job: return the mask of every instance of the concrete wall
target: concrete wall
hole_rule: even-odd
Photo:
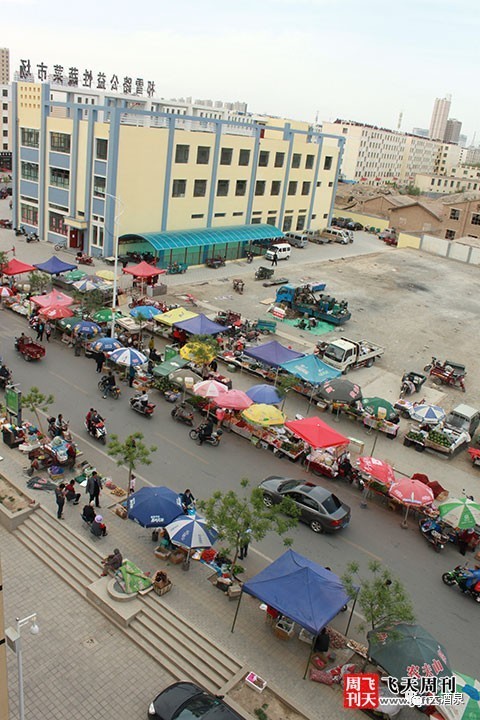
[[[411,247],[409,248],[420,249],[421,238],[417,236],[401,232],[398,236],[398,242],[397,247],[400,248]]]
[[[450,259],[476,265],[480,265],[480,247],[459,242],[451,241],[428,235],[423,235],[420,242],[419,249],[437,255]]]
[[[3,582],[1,560],[0,561],[0,720],[8,720],[9,716],[8,705],[8,681],[7,672],[6,649],[4,615],[3,594]]]
[[[334,211],[334,216],[351,218],[353,221],[358,222],[365,226],[378,228],[382,231],[389,227],[389,220],[372,215],[362,214],[362,213],[335,208]]]

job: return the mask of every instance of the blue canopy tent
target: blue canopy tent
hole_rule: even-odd
[[[350,600],[340,579],[337,575],[305,557],[290,549],[253,578],[244,583],[237,607],[231,631],[233,633],[243,592],[255,597],[297,623],[315,636],[312,642],[311,655],[316,638],[320,632],[342,609]]]
[[[265,364],[275,367],[281,367],[285,361],[297,359],[303,357],[303,353],[295,351],[285,347],[276,341],[272,341],[254,348],[250,347],[244,350],[244,354],[254,358]]]
[[[225,327],[224,326],[214,322],[203,314],[199,314],[193,318],[174,323],[175,327],[195,335],[215,335],[225,331]]]
[[[63,261],[56,256],[52,256],[50,259],[42,263],[37,263],[33,265],[40,271],[53,275],[54,275],[73,270],[77,268],[77,264],[71,264]]]
[[[341,371],[335,369],[323,362],[318,356],[311,354],[298,359],[289,360],[285,362],[281,363],[281,367],[291,374],[292,374],[315,386],[321,384],[327,380],[337,377],[341,374]]]

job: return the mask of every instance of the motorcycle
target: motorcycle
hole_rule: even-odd
[[[106,443],[106,437],[107,433],[104,421],[100,421],[100,422],[90,427],[88,425],[86,422],[84,424],[87,431],[90,436],[95,439],[100,441],[104,446]]]
[[[243,294],[244,290],[244,286],[245,284],[243,280],[239,279],[233,279],[232,283],[234,291],[238,292],[239,294]]]
[[[60,432],[58,430],[55,424],[57,419],[53,416],[48,418],[47,419],[48,425],[47,432],[48,436],[52,439],[58,436],[62,438],[68,442],[72,442],[72,437],[71,433],[69,429],[68,423],[64,423]]]
[[[84,253],[81,253],[76,255],[75,259],[77,263],[78,264],[82,264],[94,266],[95,265],[94,261],[92,257]]]
[[[432,356],[432,358],[430,362],[423,368],[424,372],[428,372],[434,367],[441,367],[442,363],[434,356]]]
[[[223,431],[219,429],[215,431],[210,435],[201,440],[200,435],[203,427],[202,425],[194,429],[189,432],[189,437],[193,440],[195,440],[198,444],[207,443],[215,447],[219,445]]]
[[[145,404],[141,403],[137,395],[136,397],[130,398],[130,405],[132,409],[149,418],[151,418],[154,412],[156,405],[149,402]]]
[[[104,394],[113,398],[114,399],[118,399],[121,393],[120,389],[117,385],[112,386],[107,384],[108,376],[103,376],[98,383],[98,387]]]
[[[18,228],[14,228],[15,235],[18,236],[27,236],[27,232],[23,225],[22,225]]]
[[[0,370],[0,387],[1,389],[5,389],[7,385],[11,382],[12,377],[12,373],[11,372],[6,366],[2,366]]]
[[[39,242],[40,240],[39,235],[35,232],[29,233],[31,234],[26,235],[26,242],[28,243],[35,242]]]
[[[449,536],[443,532],[435,521],[428,519],[419,520],[419,529],[425,539],[433,545],[435,552],[441,552],[449,541]]]
[[[452,570],[443,574],[442,576],[442,580],[446,585],[451,586],[457,585],[463,593],[473,598],[476,602],[480,603],[480,581],[477,581],[472,587],[468,588],[466,586],[466,581],[468,580],[468,576],[466,576],[466,572],[469,568],[465,565],[459,565]]]
[[[254,256],[252,252],[247,252],[246,256],[246,260],[248,264],[251,264],[253,262]]]
[[[193,426],[194,416],[193,412],[187,409],[185,402],[175,406],[171,411],[171,417],[179,422],[182,422],[189,426]]]

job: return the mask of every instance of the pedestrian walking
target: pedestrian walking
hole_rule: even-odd
[[[102,351],[98,351],[100,352],[97,352],[95,357],[96,361],[96,371],[97,373],[101,373],[103,368],[103,365],[105,361],[106,357],[104,352]]]
[[[51,324],[47,321],[44,327],[46,339],[47,342],[50,342],[50,338],[52,333],[52,328]]]
[[[55,498],[57,506],[57,519],[63,519],[63,511],[65,503],[65,483],[61,483],[55,490]]]
[[[276,251],[275,251],[272,258],[272,267],[276,267],[278,262],[278,255]]]
[[[135,493],[136,481],[136,476],[132,474],[130,478],[129,487],[129,494],[131,494]]]
[[[136,373],[135,367],[132,365],[129,366],[128,375],[128,384],[130,388],[133,386],[133,383]]]
[[[95,507],[101,507],[99,501],[100,495],[102,488],[102,482],[100,477],[96,471],[94,471],[87,480],[86,487],[86,492],[89,496],[91,502],[95,501]]]
[[[239,559],[243,560],[247,557],[248,553],[248,548],[250,540],[251,529],[247,529],[244,535],[241,539],[239,549]]]
[[[40,341],[41,342],[43,341],[43,337],[45,326],[42,320],[40,320],[37,325],[36,328],[37,334],[36,339]]]

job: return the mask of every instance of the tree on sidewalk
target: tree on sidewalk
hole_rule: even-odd
[[[38,426],[43,434],[43,429],[40,416],[40,412],[46,412],[49,406],[55,402],[55,399],[53,395],[45,395],[41,393],[38,387],[32,386],[27,394],[22,394],[22,406],[33,412],[36,418]]]
[[[135,432],[127,437],[121,442],[118,435],[112,434],[108,447],[108,454],[116,459],[118,466],[126,466],[128,470],[128,492],[130,495],[130,490],[132,474],[138,464],[151,465],[150,455],[157,450],[156,446],[147,447],[143,441],[144,437],[142,433]]]
[[[348,564],[346,573],[341,577],[346,591],[352,598],[358,595],[358,603],[366,621],[372,630],[377,627],[397,621],[410,622],[415,621],[412,602],[403,585],[391,572],[378,561],[371,561],[368,566],[370,573],[369,577],[360,576],[358,563],[352,562]],[[358,629],[365,631],[365,624],[361,624]]]
[[[29,273],[28,277],[28,281],[30,285],[32,295],[42,294],[50,285],[52,281],[50,275],[40,271],[36,270]]]
[[[203,512],[208,525],[215,528],[218,532],[219,539],[227,544],[226,550],[233,555],[232,566],[235,566],[241,547],[251,539],[258,541],[262,540],[268,532],[274,531],[281,536],[298,524],[299,510],[292,500],[285,498],[278,504],[268,507],[264,504],[262,488],[256,487],[250,490],[248,481],[245,477],[240,482],[243,492],[238,494],[232,490],[225,492],[217,491],[208,499],[198,503],[199,507]],[[289,538],[284,538],[284,546],[290,546],[293,541]]]

